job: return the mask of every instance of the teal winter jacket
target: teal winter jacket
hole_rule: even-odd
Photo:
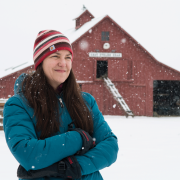
[[[9,98],[4,107],[4,116],[3,125],[7,144],[11,152],[18,162],[27,170],[36,170],[41,169],[47,167],[64,158],[73,155],[82,148],[82,139],[79,133],[75,131],[68,131],[67,133],[68,125],[72,120],[66,108],[65,104],[63,100],[63,92],[56,98],[61,98],[64,105],[63,109],[59,104],[59,112],[63,114],[61,116],[62,122],[60,128],[60,132],[53,136],[42,140],[39,139],[40,135],[40,132],[36,132],[35,128],[36,124],[36,118],[34,115],[34,111],[28,104],[27,99],[22,95],[22,91],[21,84],[23,80],[26,75],[22,73],[16,81],[14,87],[14,91],[15,95],[13,97]],[[82,180],[101,180],[103,179],[99,171],[104,168],[109,166],[116,161],[117,157],[118,150],[117,137],[113,133],[103,116],[99,109],[94,97],[88,93],[82,91],[82,97],[89,105],[92,110],[93,116],[94,129],[93,136],[96,140],[96,146],[83,155],[79,156],[77,155],[76,157],[81,167]],[[48,180],[66,180],[61,178],[53,177]],[[37,180],[45,180],[45,178],[38,178]]]

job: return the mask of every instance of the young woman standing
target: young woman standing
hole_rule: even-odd
[[[79,179],[88,180],[103,180],[99,170],[109,166],[116,161],[118,150],[117,138],[113,133],[104,118],[98,107],[94,97],[87,92],[81,92],[76,80],[72,69],[73,53],[71,45],[67,37],[58,31],[52,30],[44,30],[39,33],[35,41],[33,59],[34,57],[35,72],[31,74],[23,74],[15,81],[14,91],[15,95],[8,100],[4,108],[4,116],[3,125],[7,144],[12,154],[20,164],[18,171],[18,177],[21,179],[28,179],[43,180],[47,179],[52,180]]]

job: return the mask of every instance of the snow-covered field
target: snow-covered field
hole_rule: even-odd
[[[114,164],[107,168],[101,170],[102,175],[105,180],[180,180],[180,117],[160,117],[162,118],[144,117],[127,118],[120,116],[104,116],[111,128],[118,138],[119,149],[118,158]],[[18,164],[14,158],[11,154],[6,144],[3,131],[0,131],[0,179],[5,180],[16,180],[16,172]]]

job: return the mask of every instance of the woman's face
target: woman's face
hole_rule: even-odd
[[[72,57],[71,53],[67,50],[60,50],[50,55],[43,60],[43,65],[42,63],[43,70],[47,78],[48,82],[56,91],[57,87],[67,79],[70,73],[72,66]]]

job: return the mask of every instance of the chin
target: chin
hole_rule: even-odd
[[[65,81],[66,80],[59,80],[61,81],[57,81],[57,82],[59,85]]]
[[[59,85],[60,84],[64,82],[68,77],[62,77],[64,78],[60,77],[62,78],[57,78],[56,81]]]

